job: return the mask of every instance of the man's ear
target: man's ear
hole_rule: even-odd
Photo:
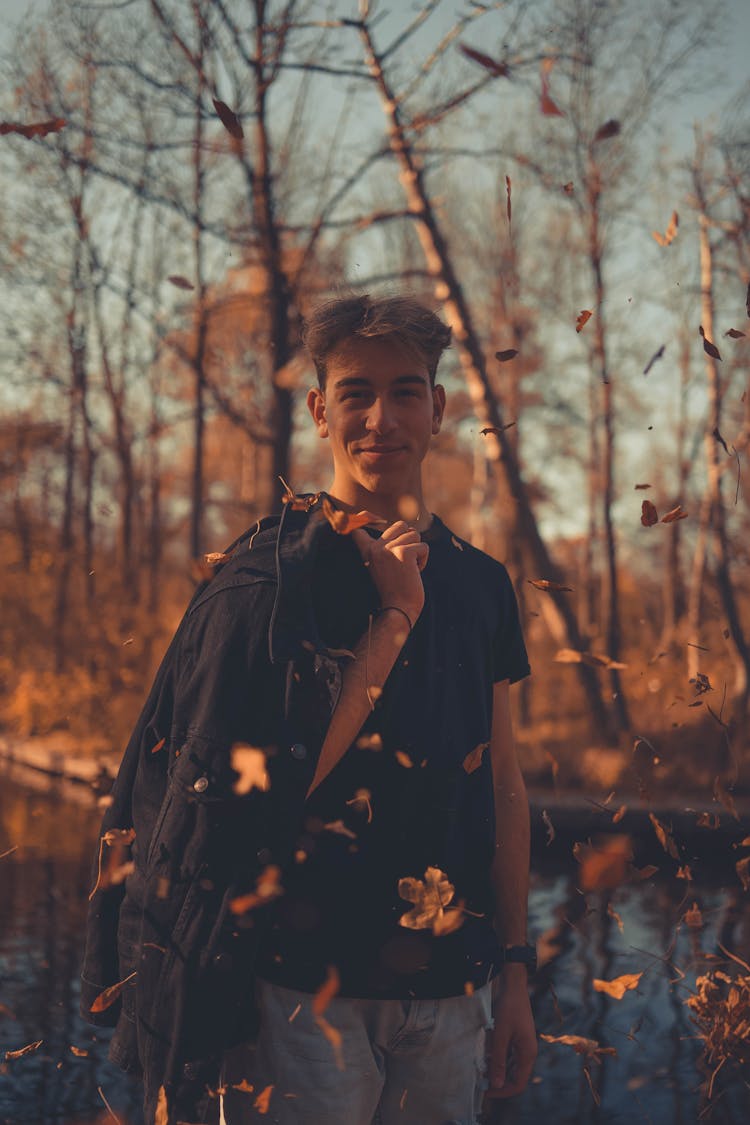
[[[445,409],[446,403],[446,395],[444,387],[437,383],[433,388],[433,407],[432,430],[433,435],[437,434],[440,430]]]
[[[318,387],[313,387],[308,392],[306,399],[306,404],[318,431],[319,438],[327,438],[329,435],[325,407],[325,396],[323,391]]]

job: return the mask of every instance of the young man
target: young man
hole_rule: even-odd
[[[424,505],[421,464],[444,416],[445,394],[434,375],[451,330],[410,298],[360,298],[330,302],[308,320],[305,339],[320,380],[306,401],[320,437],[330,443],[334,477],[329,492],[290,500],[283,513],[237,541],[217,576],[198,590],[168,653],[125,756],[102,831],[134,828],[134,871],[124,888],[100,886],[92,899],[82,1006],[87,1015],[98,990],[126,977],[111,1057],[145,1077],[147,1120],[163,1110],[172,1120],[209,1120],[219,1107],[229,1125],[257,1120],[322,1125],[441,1125],[474,1122],[481,1102],[485,1031],[491,1024],[490,1095],[510,1096],[526,1085],[537,1049],[527,985],[528,809],[512,738],[508,686],[529,672],[513,591],[505,567],[452,534]],[[258,1015],[257,1045],[247,1048],[252,1015]],[[205,1093],[221,1077],[221,1097]]]

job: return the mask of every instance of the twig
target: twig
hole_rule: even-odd
[[[112,1118],[117,1124],[117,1125],[121,1125],[120,1120],[114,1112],[111,1106],[103,1092],[102,1087],[98,1085],[97,1090],[108,1111]]]

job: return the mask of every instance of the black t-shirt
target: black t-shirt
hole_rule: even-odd
[[[492,927],[494,909],[490,875],[494,846],[494,808],[489,747],[465,764],[468,755],[490,741],[493,682],[521,679],[530,672],[513,587],[504,566],[457,537],[436,517],[422,538],[431,548],[424,572],[425,606],[356,742],[306,803],[294,864],[283,874],[284,894],[274,906],[274,921],[262,944],[258,974],[284,986],[315,992],[335,964],[344,996],[395,998],[460,995],[468,982],[478,986],[491,976],[498,943]],[[321,635],[329,647],[352,648],[365,631],[380,600],[354,542],[331,532],[322,539],[314,571],[312,594]],[[431,928],[408,929],[398,921],[415,906],[399,894],[399,880],[409,877],[424,882],[427,868],[440,869],[455,889],[449,907],[464,906],[463,923],[455,932],[436,937]]]

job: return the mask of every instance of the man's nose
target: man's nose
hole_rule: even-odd
[[[367,414],[366,424],[368,430],[378,433],[383,434],[387,433],[393,430],[395,426],[395,419],[391,410],[387,403],[385,398],[381,396],[376,396],[373,401]]]

